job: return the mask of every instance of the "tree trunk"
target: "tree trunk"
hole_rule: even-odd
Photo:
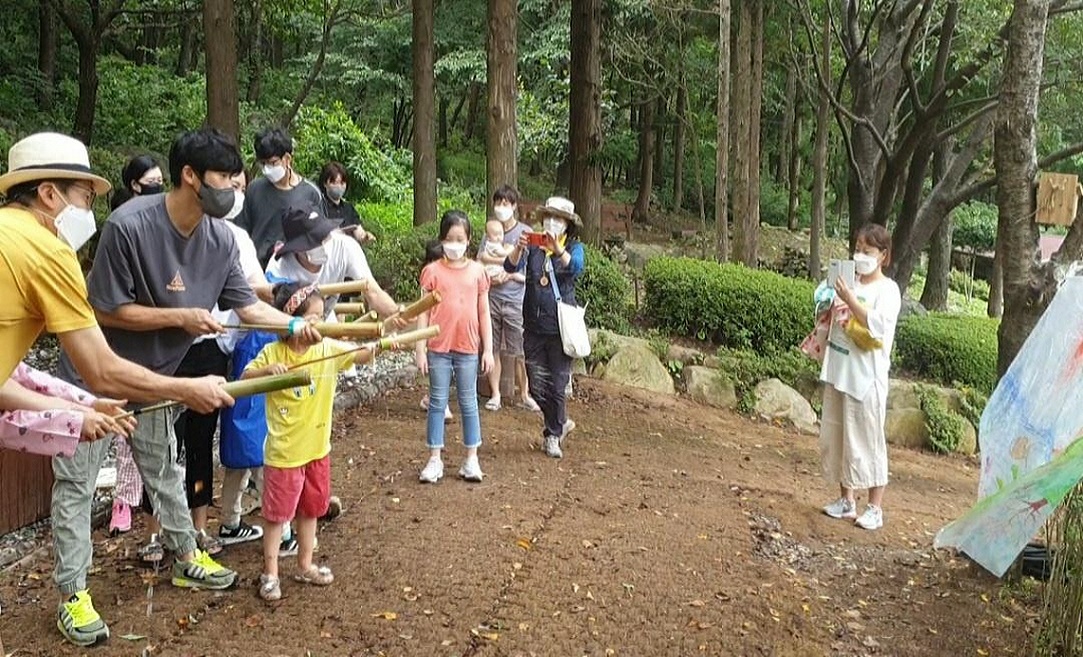
[[[437,135],[438,133],[437,142],[440,147],[446,147],[448,143],[448,117],[449,101],[445,95],[441,94],[438,102]]]
[[[994,254],[993,266],[990,284],[990,293],[987,308],[987,316],[993,318],[1002,318],[1004,310],[1004,282],[1003,269],[1000,256]]]
[[[919,302],[928,310],[943,311],[947,310],[948,294],[950,287],[953,224],[949,213],[940,223],[932,237],[929,249],[926,282]],[[953,140],[949,139],[937,144],[932,173],[934,184],[943,180],[947,173],[947,161],[953,147]]]
[[[596,157],[602,146],[600,40],[601,0],[571,0],[571,40],[569,119],[569,148],[570,174],[569,195],[584,223],[583,238],[585,242],[596,245],[600,244],[601,232],[601,169]]]
[[[786,177],[788,190],[787,225],[789,230],[796,231],[799,225],[798,214],[801,186],[800,181],[802,160],[799,147],[802,139],[802,116],[796,115],[792,124],[792,134],[788,137],[791,146],[788,150],[789,160],[786,164],[787,173]],[[795,99],[794,103],[795,107],[797,103]]]
[[[998,334],[998,375],[1003,375],[1055,292],[1055,282],[1050,275],[1042,275],[1037,259],[1039,230],[1033,220],[1035,208],[1034,184],[1037,172],[1036,149],[1036,128],[1049,0],[1016,0],[1009,24],[1008,46],[1002,73],[994,137],[994,157],[997,179],[996,199],[999,213],[997,254],[1002,260],[1005,308]]]
[[[788,62],[786,70],[785,91],[782,128],[779,134],[779,148],[775,171],[775,177],[781,186],[787,188],[791,187],[790,173],[792,152],[798,147],[798,143],[791,138],[794,132],[794,124],[797,116],[798,106],[796,64]]]
[[[729,146],[730,122],[730,64],[731,60],[730,35],[731,7],[730,0],[719,0],[719,32],[717,81],[716,138],[715,212],[716,246],[716,256],[719,261],[726,261],[729,257],[730,245],[728,223]]]
[[[96,67],[100,46],[100,35],[96,33],[78,43],[79,56],[78,75],[78,98],[73,126],[73,134],[86,144],[90,144],[93,134],[93,129],[99,80]]]
[[[632,221],[638,223],[648,223],[650,215],[650,203],[653,190],[653,174],[654,170],[656,141],[655,136],[655,109],[656,105],[653,98],[644,102],[641,107],[641,128],[639,138],[639,187],[632,214]]]
[[[437,182],[435,132],[434,17],[435,9],[434,0],[412,0],[413,66],[413,106],[414,110],[413,149],[414,182],[413,199],[413,222],[415,226],[436,220],[437,210]]]
[[[734,58],[733,140],[734,161],[733,174],[733,260],[747,263],[751,252],[748,244],[749,238],[747,234],[750,196],[750,157],[751,97],[751,60],[750,53],[752,41],[751,31],[752,13],[751,0],[738,0],[737,33],[733,48]]]
[[[471,81],[470,86],[467,115],[464,130],[464,140],[468,142],[473,139],[477,124],[480,101],[481,85],[476,81]]]
[[[250,17],[251,27],[251,35],[248,50],[249,78],[246,93],[246,101],[258,105],[261,95],[261,86],[264,62],[264,48],[262,12],[262,0],[252,0]]]
[[[750,267],[758,267],[758,240],[760,228],[760,209],[762,162],[761,135],[762,128],[761,124],[764,80],[763,55],[764,37],[764,0],[753,0],[751,35],[752,40],[751,63],[751,112],[749,130],[749,192],[748,219],[745,238],[745,264]]]
[[[39,18],[38,69],[42,79],[42,85],[39,90],[38,101],[42,110],[47,111],[52,109],[55,89],[57,56],[58,30],[56,11],[50,2],[40,2],[38,10]]]
[[[487,191],[490,195],[499,186],[505,184],[518,187],[516,106],[517,100],[517,30],[518,0],[488,0],[488,28],[487,73],[488,103],[486,163]]]
[[[665,127],[668,110],[668,106],[664,98],[659,96],[653,119],[653,153],[654,161],[652,169],[652,193],[654,185],[660,187],[664,186],[664,166],[665,154],[664,149],[666,132]]]
[[[685,125],[687,110],[687,93],[683,71],[683,69],[679,77],[676,104],[676,119],[673,132],[673,209],[677,211],[681,210],[683,205],[684,187],[685,135]]]
[[[828,154],[831,114],[830,91],[832,28],[831,13],[827,11],[820,37],[820,62],[814,63],[820,70],[824,85],[819,91],[816,114],[816,123],[812,161],[813,182],[811,209],[809,276],[812,280],[820,280],[822,269],[822,241],[825,233]]]
[[[451,115],[448,128],[452,132],[458,125],[462,110],[466,103],[467,98],[469,94],[469,87],[467,87],[460,96]]]
[[[237,63],[234,0],[203,0],[203,21],[205,33],[206,67],[207,123],[240,140],[240,132],[238,86],[236,72]]]
[[[342,0],[335,0],[324,3],[324,12],[321,36],[316,58],[302,86],[298,91],[290,107],[281,119],[281,125],[288,128],[294,119],[310,93],[321,73],[326,60],[326,56],[334,28],[339,19],[342,4]],[[433,96],[433,116],[435,116],[435,96]],[[435,94],[435,85],[433,85],[433,94]],[[435,154],[435,145],[432,150]]]

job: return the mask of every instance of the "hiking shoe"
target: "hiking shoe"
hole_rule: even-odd
[[[91,597],[87,589],[74,593],[67,601],[60,603],[58,607],[57,628],[68,641],[79,646],[88,647],[107,640],[109,636],[109,629],[94,608]]]
[[[218,540],[224,546],[261,539],[264,533],[262,527],[250,525],[241,520],[236,527],[228,527],[224,525],[220,526],[218,536]]]
[[[853,519],[857,518],[856,507],[854,502],[843,497],[840,498],[829,504],[823,507],[823,512],[833,518],[840,519]]]
[[[234,584],[237,574],[233,571],[218,564],[204,551],[196,549],[192,561],[175,561],[173,565],[173,573],[172,582],[174,586],[186,588],[199,588],[215,590],[226,589]]]
[[[463,463],[459,471],[459,477],[467,481],[480,482],[483,480],[483,475],[477,455],[473,455],[468,457]]]
[[[343,506],[341,500],[338,496],[330,496],[328,509],[324,515],[319,519],[325,521],[333,521],[341,515],[343,511]]]
[[[131,509],[127,503],[119,499],[115,499],[112,505],[112,509],[109,527],[109,532],[112,537],[130,531],[131,527]]]
[[[565,438],[566,439],[571,432],[576,428],[576,424],[574,420],[568,418],[563,425],[562,437],[560,438],[561,444]]]
[[[864,512],[855,520],[855,524],[860,527],[867,530],[876,530],[882,528],[883,524],[883,513],[881,508],[870,504],[866,508]]]
[[[555,436],[547,435],[544,440],[544,450],[547,455],[553,458],[562,458],[563,454],[560,445],[561,439]]]
[[[299,544],[295,537],[291,534],[289,537],[283,538],[280,543],[279,552],[279,557],[290,557],[298,555]]]
[[[276,601],[281,599],[280,581],[278,577],[265,574],[261,574],[259,580],[259,596],[266,601]]]
[[[420,474],[419,481],[423,483],[437,483],[443,476],[443,464],[440,457],[435,456],[430,458],[427,464]]]

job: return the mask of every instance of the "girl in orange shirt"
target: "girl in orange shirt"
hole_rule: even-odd
[[[458,475],[468,481],[480,482],[484,477],[476,454],[481,438],[476,388],[479,365],[482,374],[487,374],[493,366],[490,311],[488,298],[489,280],[483,266],[465,256],[471,237],[471,227],[466,213],[451,209],[441,217],[439,236],[443,249],[443,258],[429,264],[421,271],[420,284],[426,292],[439,291],[442,302],[418,319],[419,328],[434,324],[440,326],[440,335],[428,341],[415,343],[415,361],[421,372],[430,376],[429,399],[427,422],[427,443],[430,450],[430,459],[420,474],[420,482],[435,483],[443,477],[444,417],[453,375],[456,383],[466,456]]]

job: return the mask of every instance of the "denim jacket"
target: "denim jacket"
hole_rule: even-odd
[[[513,265],[508,257],[504,263],[504,270],[510,273],[518,271],[525,272],[526,284],[523,308],[524,331],[542,335],[559,335],[559,328],[556,306],[556,299],[552,289],[553,280],[549,280],[549,285],[543,287],[540,282],[543,276],[547,277],[546,264],[547,256],[543,248],[531,246],[520,260],[518,267]],[[584,265],[584,248],[578,240],[569,240],[565,247],[570,256],[570,262],[565,266],[557,259],[552,259],[553,268],[562,299],[565,303],[576,304],[575,293],[575,281],[582,272]]]

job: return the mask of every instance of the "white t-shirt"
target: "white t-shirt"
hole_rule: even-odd
[[[293,253],[269,260],[266,272],[277,277],[308,285],[338,283],[347,280],[364,280],[373,278],[363,250],[356,240],[335,230],[324,245],[328,259],[318,272],[311,272],[300,264]],[[327,300],[327,308],[332,308],[338,297]],[[328,311],[328,321],[335,321],[333,310]]]
[[[224,220],[234,236],[238,247],[240,264],[246,280],[250,280],[254,277],[262,277],[263,275],[253,241],[245,230],[237,226],[232,221]],[[236,330],[227,330],[225,334],[201,336],[195,340],[195,344],[214,337],[223,353],[230,354],[242,333]],[[211,312],[213,318],[221,324],[239,324],[239,319],[235,312],[231,310],[225,311],[215,305]]]
[[[880,384],[878,388],[886,396],[890,365],[890,355],[901,305],[900,291],[895,281],[885,276],[868,284],[857,283],[854,293],[867,310],[869,334],[883,343],[881,348],[869,351],[862,350],[847,336],[843,327],[836,322],[832,322],[820,375],[821,380],[859,401],[864,401],[874,384]]]

